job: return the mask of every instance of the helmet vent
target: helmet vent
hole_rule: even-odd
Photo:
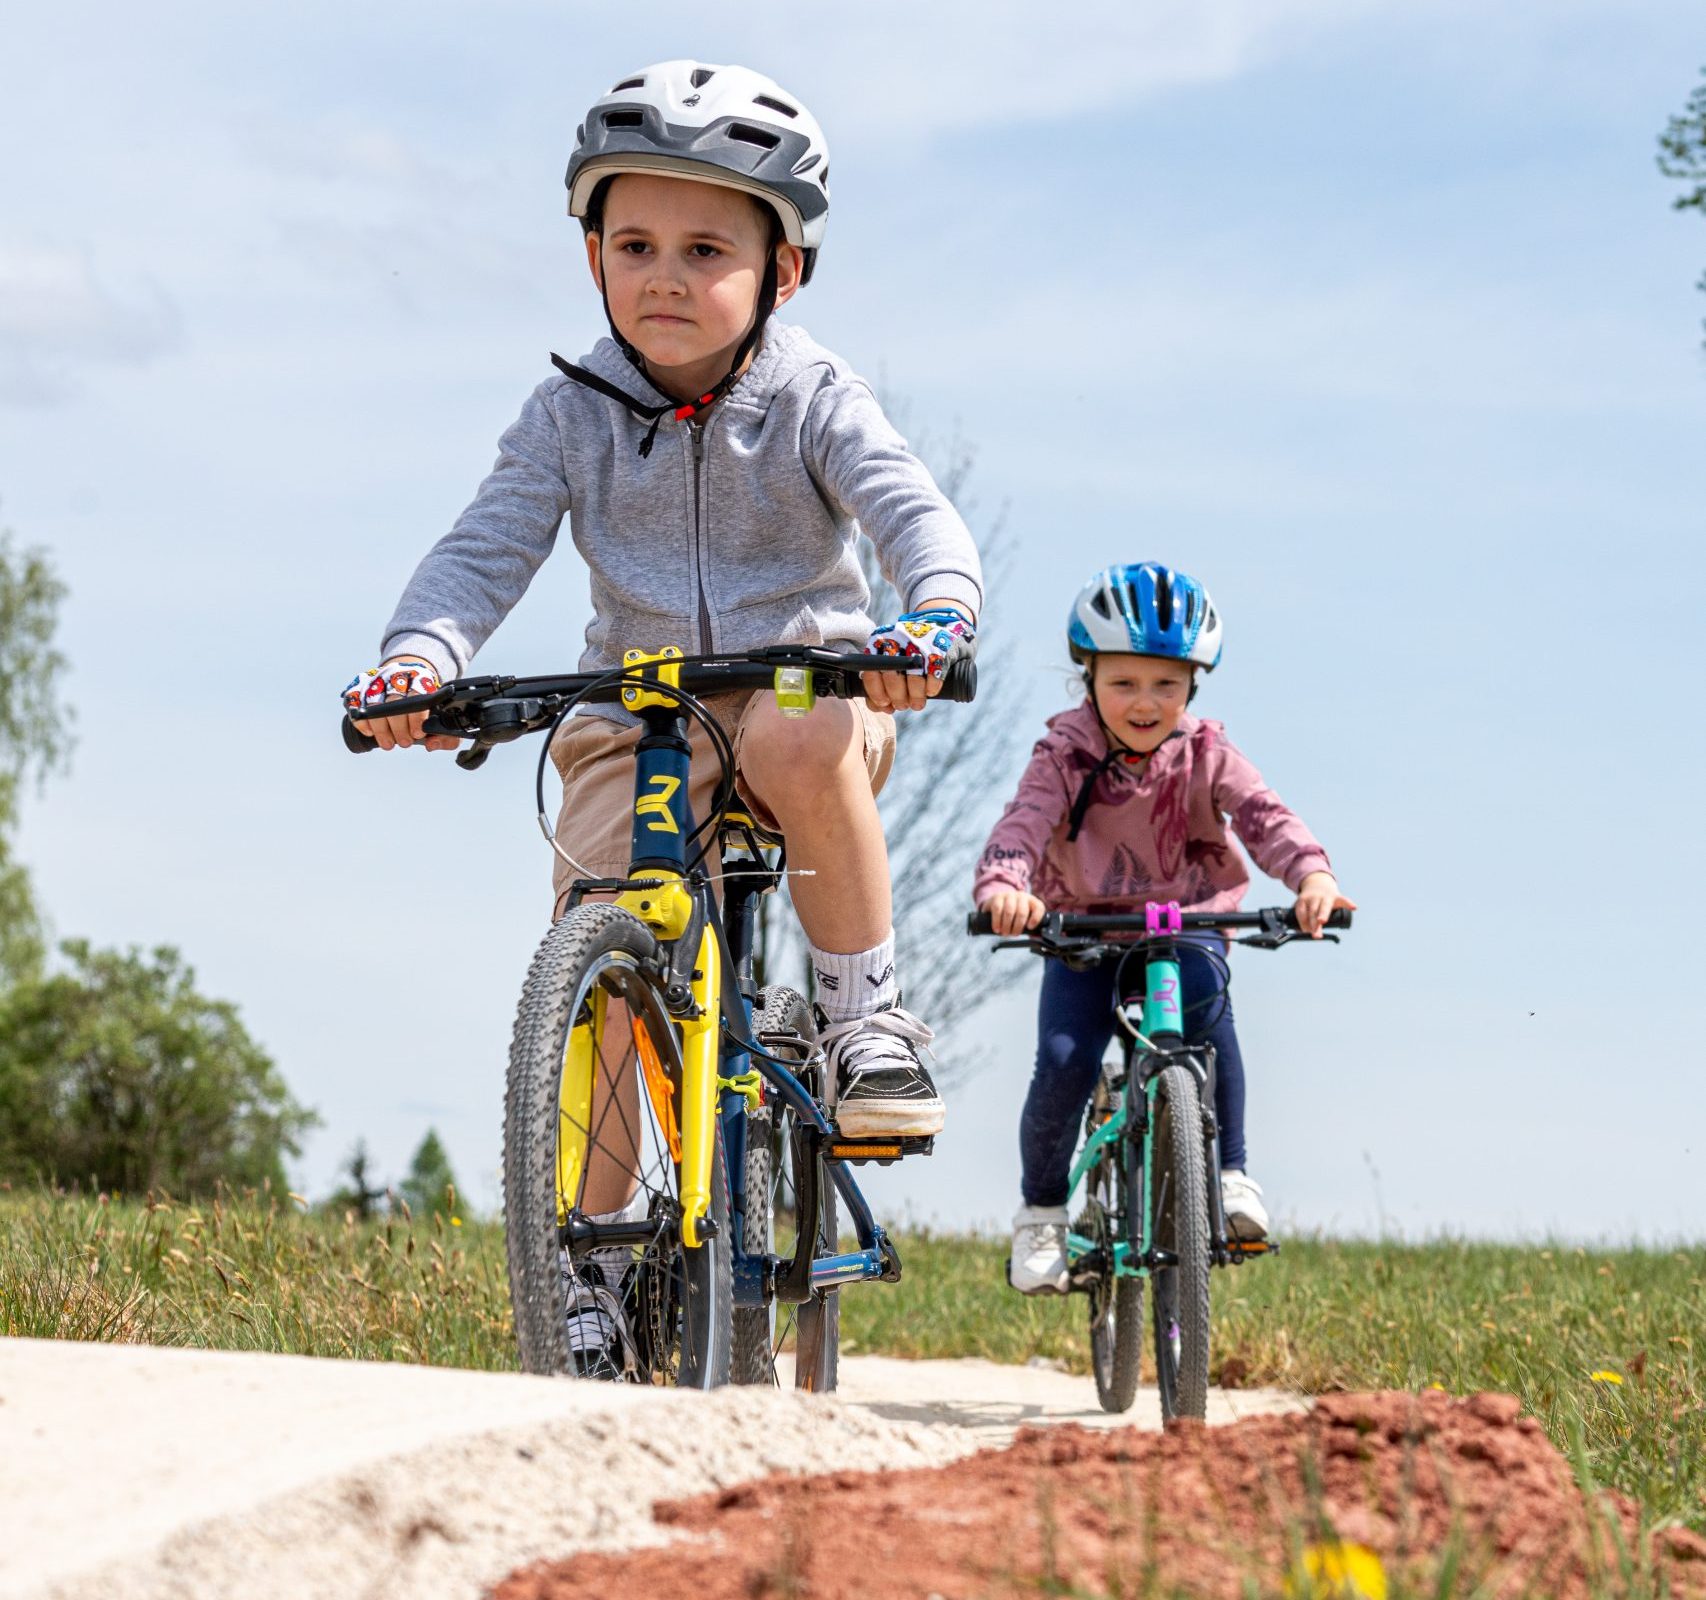
[[[1185,615],[1185,625],[1187,629],[1191,627],[1194,620],[1196,607],[1196,598],[1194,592],[1187,588],[1184,603]]]
[[[1092,609],[1105,619],[1112,620],[1112,612],[1105,590],[1100,590],[1092,598],[1090,602]]]
[[[614,110],[603,113],[603,125],[608,129],[623,128],[637,128],[644,124],[644,114],[638,110]]]
[[[772,131],[741,123],[732,123],[726,133],[729,139],[754,145],[768,150],[776,148],[780,143],[780,137]]]
[[[711,68],[700,67],[694,69],[690,75],[691,86],[696,89],[701,87],[714,76],[715,69]]]
[[[802,175],[809,171],[819,163],[822,158],[818,152],[812,152],[794,167],[795,175]]]
[[[1174,606],[1171,582],[1163,582],[1156,585],[1156,602],[1157,620],[1163,633],[1172,631]]]
[[[776,111],[790,118],[795,118],[800,114],[797,108],[772,96],[760,94],[754,97],[753,103],[759,106]]]
[[[623,80],[614,85],[610,92],[614,94],[628,90],[643,88],[645,84],[644,76],[635,76]]]

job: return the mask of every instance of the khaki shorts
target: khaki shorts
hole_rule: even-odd
[[[572,719],[551,746],[551,755],[563,782],[563,800],[556,831],[557,844],[586,870],[580,871],[557,857],[553,877],[555,918],[563,916],[572,882],[579,877],[626,877],[631,854],[635,748],[645,731],[642,726],[623,726],[590,714]],[[711,696],[705,704],[730,736],[736,760],[736,784],[740,800],[763,829],[780,833],[779,827],[741,780],[739,759],[756,692]],[[893,714],[871,710],[862,698],[849,701],[862,727],[865,760],[874,793],[880,792],[892,767],[896,738]],[[721,771],[709,735],[694,721],[688,735],[691,752],[689,804],[695,823],[709,814]]]

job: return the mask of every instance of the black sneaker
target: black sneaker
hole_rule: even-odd
[[[897,1004],[851,1021],[829,1022],[820,1010],[817,1017],[819,1036],[837,1092],[835,1124],[842,1135],[852,1138],[892,1135],[920,1137],[938,1134],[944,1125],[945,1107],[922,1060],[934,1035],[923,1022]]]

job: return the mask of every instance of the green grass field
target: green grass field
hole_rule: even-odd
[[[1706,1532],[1706,1394],[1701,1364],[1706,1333],[1706,1250],[1595,1250],[1439,1242],[1421,1244],[1290,1240],[1279,1257],[1215,1274],[1216,1375],[1230,1385],[1276,1384],[1311,1394],[1335,1389],[1440,1387],[1457,1394],[1488,1388],[1515,1392],[1595,1482],[1629,1492],[1653,1519],[1673,1519]],[[144,1204],[0,1193],[0,1331],[9,1335],[145,1342],[504,1369],[515,1366],[500,1231],[496,1224],[438,1218],[364,1223],[304,1212],[293,1200]],[[899,1286],[865,1285],[843,1293],[843,1340],[847,1351],[926,1357],[977,1355],[1009,1363],[1041,1357],[1084,1372],[1083,1300],[1021,1300],[1002,1283],[1003,1242],[913,1232],[899,1240],[907,1271]]]

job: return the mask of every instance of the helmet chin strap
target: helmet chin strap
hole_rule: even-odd
[[[642,458],[650,456],[662,420],[667,414],[679,421],[689,421],[711,407],[735,385],[762,338],[764,329],[775,308],[778,290],[777,247],[780,241],[780,223],[772,212],[766,264],[756,302],[753,320],[735,353],[730,369],[710,390],[690,401],[655,404],[639,400],[593,373],[552,353],[551,362],[569,378],[619,403],[641,419],[652,423],[641,441],[637,454]],[[610,310],[603,259],[604,233],[599,231],[599,282],[601,298],[613,338],[626,359],[649,382],[657,386],[649,373],[644,355],[621,333]]]

